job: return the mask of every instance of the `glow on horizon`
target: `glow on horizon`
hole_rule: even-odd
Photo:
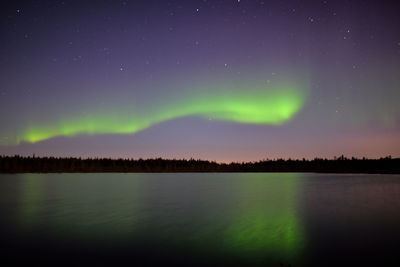
[[[256,84],[241,85],[242,88],[224,88],[206,93],[167,100],[150,110],[140,112],[131,108],[122,107],[116,112],[109,112],[105,110],[86,112],[81,116],[77,115],[70,117],[66,117],[56,121],[42,125],[32,125],[17,135],[15,142],[17,144],[24,142],[34,143],[59,136],[70,137],[82,134],[90,135],[99,134],[132,134],[143,130],[158,123],[173,119],[191,116],[195,116],[211,120],[230,121],[238,123],[253,124],[280,125],[290,120],[304,105],[305,96],[304,89],[291,85],[281,85],[273,87],[260,83]]]

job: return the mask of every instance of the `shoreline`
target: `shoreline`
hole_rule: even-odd
[[[89,158],[85,159],[79,158],[29,157],[17,156],[0,156],[0,173],[227,173],[231,172],[256,173],[262,172],[275,173],[289,172],[308,173],[373,174],[400,174],[400,158],[393,158],[389,157],[377,159],[355,159],[357,158],[348,159],[343,156],[333,159],[324,159],[316,158],[312,160],[297,160],[287,159],[263,160],[258,162],[228,163],[218,163],[213,161],[189,159],[164,159],[160,158],[152,159],[120,159],[98,158]]]

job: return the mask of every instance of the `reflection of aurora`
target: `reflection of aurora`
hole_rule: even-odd
[[[16,179],[20,178],[22,203],[21,214],[21,224],[24,228],[28,229],[32,227],[36,227],[40,222],[40,215],[43,211],[43,203],[45,195],[44,188],[45,184],[44,183],[46,179],[39,174],[24,174],[22,175],[18,175]]]
[[[105,107],[78,112],[74,115],[63,115],[58,119],[41,124],[36,124],[32,122],[30,126],[18,133],[15,143],[26,142],[33,143],[59,136],[74,136],[80,134],[124,134],[135,133],[158,123],[169,120],[189,116],[196,116],[207,119],[230,121],[241,123],[262,124],[279,125],[291,119],[300,109],[304,105],[305,89],[301,86],[291,83],[277,83],[272,86],[263,81],[247,83],[243,82],[229,85],[225,84],[205,90],[200,88],[189,95],[164,98],[162,102],[154,103],[144,108],[135,107],[129,104],[120,104],[117,108]]]
[[[225,233],[226,237],[224,241],[227,250],[240,254],[245,257],[250,257],[255,260],[259,258],[267,257],[271,259],[291,261],[296,259],[301,253],[302,248],[304,245],[304,235],[302,228],[296,215],[296,192],[298,185],[299,174],[253,174],[249,177],[246,173],[237,185],[237,198],[238,203],[233,215],[232,223],[226,228]]]
[[[133,226],[137,218],[133,217],[136,205],[140,180],[136,177],[118,176],[118,179],[113,179],[112,174],[95,174],[79,174],[67,175],[53,174],[49,175],[37,174],[21,174],[21,191],[22,203],[19,222],[23,229],[31,230],[44,228],[60,238],[77,239],[95,239],[116,240],[126,238],[135,230]],[[70,229],[74,233],[67,233]]]
[[[159,174],[87,174],[51,175],[29,174],[21,175],[22,201],[20,222],[25,230],[34,231],[43,227],[55,238],[91,242],[103,240],[108,244],[115,242],[159,242],[178,252],[184,249],[189,249],[199,257],[222,257],[223,260],[249,262],[254,265],[266,261],[298,264],[303,251],[305,238],[303,230],[296,213],[296,192],[299,186],[299,174],[284,174],[248,173],[246,174],[211,174],[205,177],[192,174],[182,174],[172,182],[171,175],[165,177]],[[189,198],[186,192],[173,189],[193,187]],[[187,177],[197,177],[195,182]]]

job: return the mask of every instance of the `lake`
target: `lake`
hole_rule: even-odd
[[[328,174],[294,173],[133,173],[126,174],[107,173],[77,174],[0,174],[0,220],[1,262],[3,266],[20,265],[70,265],[186,266],[387,266],[394,261],[399,264],[398,250],[400,238],[400,175]]]

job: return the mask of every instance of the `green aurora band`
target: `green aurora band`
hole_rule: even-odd
[[[118,111],[103,108],[99,110],[93,110],[58,120],[54,122],[42,125],[31,125],[16,136],[15,144],[26,142],[33,143],[60,136],[73,136],[81,134],[91,135],[98,134],[132,134],[164,121],[189,116],[195,116],[210,120],[230,121],[239,123],[279,125],[291,119],[301,108],[304,104],[305,96],[304,89],[292,84],[279,84],[273,87],[264,81],[260,83],[252,83],[251,86],[244,84],[218,87],[218,90],[197,90],[189,96],[171,96],[163,98],[163,103],[153,103],[154,107],[148,108],[152,110],[140,110],[134,107],[124,106],[120,107]]]

